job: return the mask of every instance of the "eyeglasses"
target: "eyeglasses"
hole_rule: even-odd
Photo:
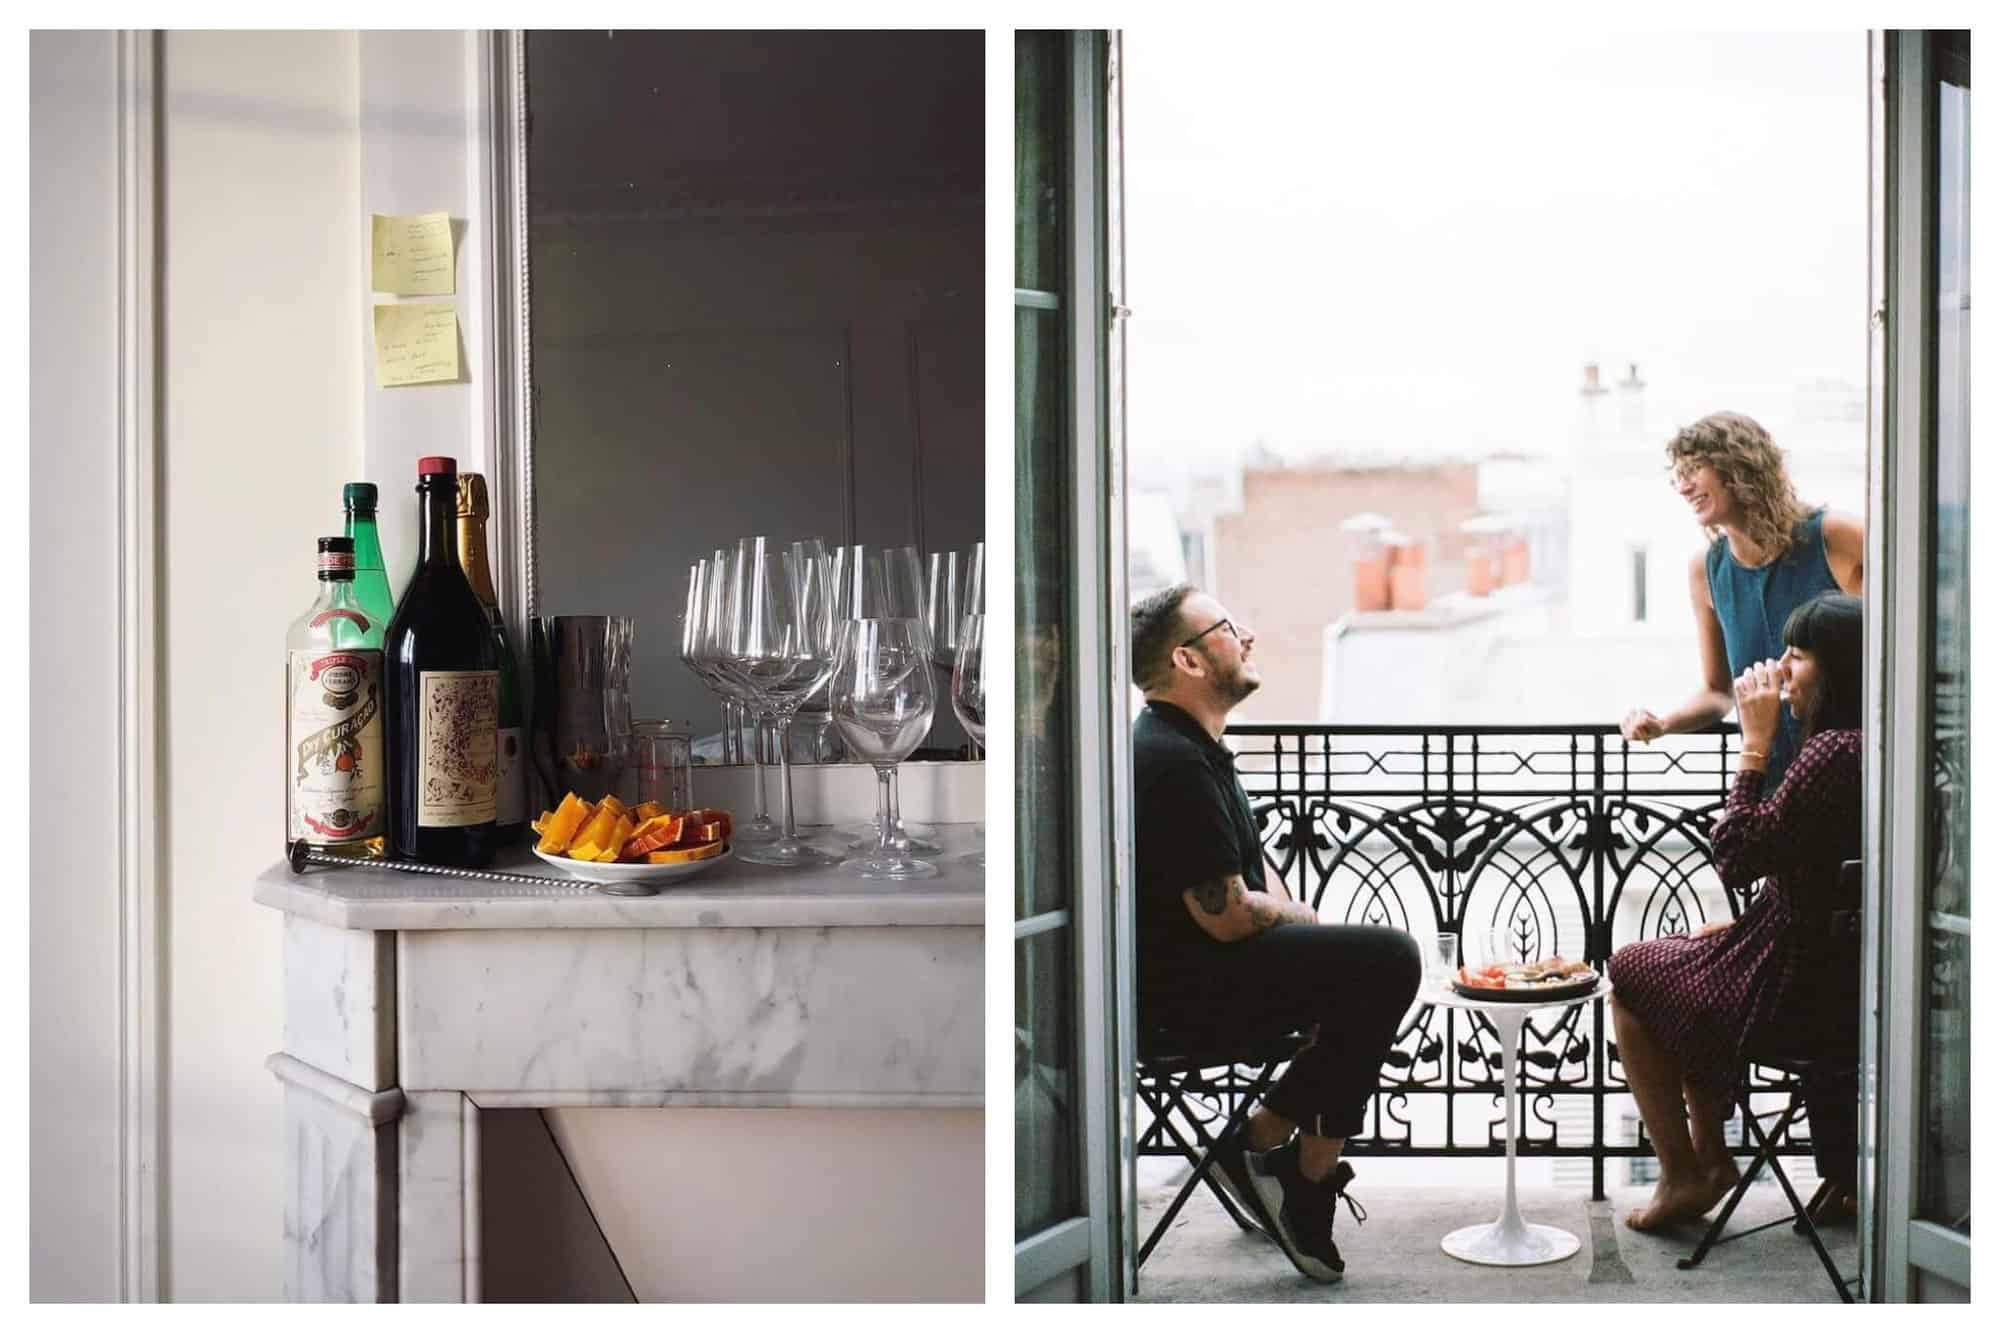
[[[1218,629],[1227,629],[1232,637],[1241,641],[1241,635],[1228,617],[1218,621],[1196,634],[1182,641],[1179,646],[1184,647],[1191,647],[1204,637]]]

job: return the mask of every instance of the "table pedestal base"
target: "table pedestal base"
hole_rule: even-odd
[[[1455,1258],[1471,1263],[1499,1266],[1532,1266],[1566,1259],[1579,1250],[1580,1242],[1576,1235],[1556,1227],[1527,1223],[1516,1216],[1502,1218],[1498,1221],[1461,1228],[1446,1235],[1441,1242],[1442,1249]]]

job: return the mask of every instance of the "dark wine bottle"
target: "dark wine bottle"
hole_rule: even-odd
[[[385,635],[384,648],[393,851],[401,859],[468,868],[490,865],[497,846],[499,664],[487,614],[464,575],[457,553],[457,483],[455,459],[428,456],[418,461],[421,539],[419,562]]]
[[[487,556],[486,529],[490,506],[483,475],[469,471],[458,476],[458,532],[460,565],[489,618],[499,660],[497,834],[500,847],[516,845],[527,832],[525,731],[517,660],[506,632]]]

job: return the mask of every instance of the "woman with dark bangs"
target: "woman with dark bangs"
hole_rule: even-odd
[[[1648,742],[1664,735],[1696,730],[1728,716],[1732,703],[1731,683],[1754,663],[1783,656],[1780,628],[1793,610],[1821,592],[1862,592],[1863,525],[1857,519],[1823,509],[1809,510],[1799,501],[1777,446],[1758,422],[1738,413],[1719,411],[1677,432],[1666,448],[1675,487],[1711,540],[1690,564],[1689,577],[1704,684],[1684,705],[1662,716],[1634,707],[1619,724],[1626,740]],[[1776,789],[1798,748],[1800,737],[1795,720],[1781,717],[1763,779],[1765,791]]]
[[[1799,606],[1783,624],[1783,657],[1751,664],[1733,684],[1744,739],[1735,782],[1713,830],[1714,863],[1724,884],[1737,890],[1764,881],[1735,922],[1712,922],[1687,935],[1643,941],[1618,949],[1609,962],[1616,1039],[1627,1080],[1661,1164],[1652,1201],[1625,1218],[1634,1229],[1651,1230],[1703,1215],[1733,1189],[1739,1172],[1723,1139],[1723,1124],[1746,1072],[1747,1053],[1782,1033],[1787,1050],[1832,1049],[1851,1037],[1854,1022],[1814,1003],[1821,964],[1812,956],[1835,898],[1841,864],[1861,855],[1862,606],[1858,597],[1831,592]],[[1835,1181],[1841,1206],[1853,1196],[1852,1106],[1809,1089],[1808,1109],[1824,1179]],[[1783,709],[1783,697],[1805,738],[1782,783],[1766,798],[1762,785]]]

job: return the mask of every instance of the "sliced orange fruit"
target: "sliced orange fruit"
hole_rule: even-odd
[[[651,818],[642,823],[625,843],[621,853],[621,860],[636,860],[648,852],[667,848],[677,841],[682,830],[683,821],[679,817],[663,815]]]
[[[593,814],[591,808],[573,793],[568,793],[555,811],[545,816],[542,824],[537,830],[541,836],[536,848],[546,854],[563,853],[569,849]]]
[[[695,862],[718,856],[724,851],[726,845],[720,841],[703,845],[674,848],[646,853],[646,862],[654,864],[673,864]]]

